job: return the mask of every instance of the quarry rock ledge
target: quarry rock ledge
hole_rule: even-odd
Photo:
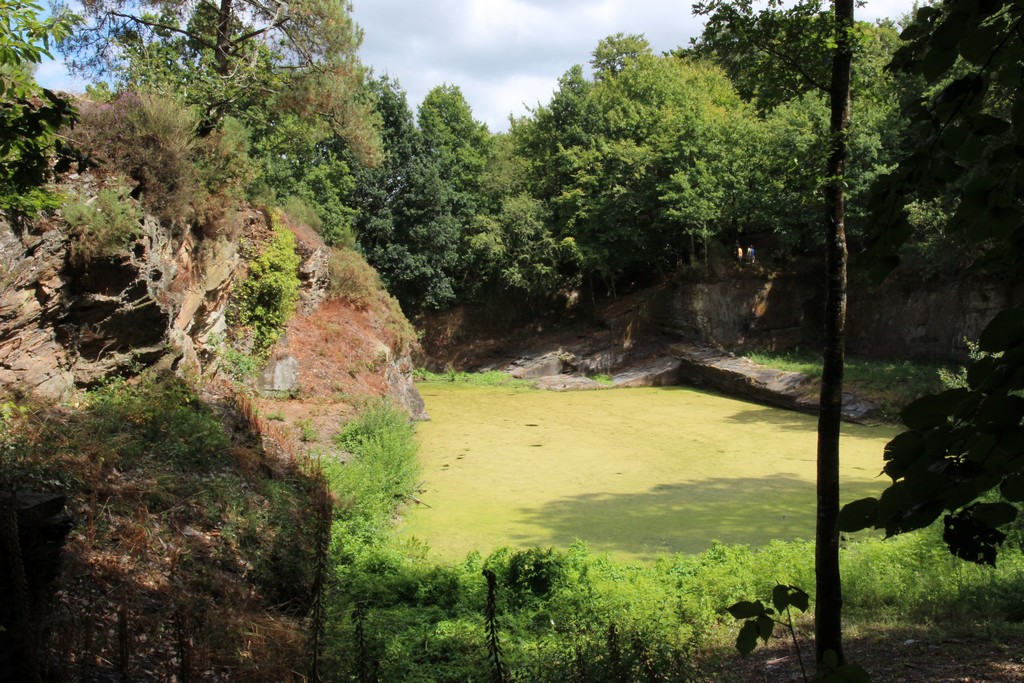
[[[813,382],[803,373],[778,370],[759,365],[750,360],[712,347],[687,343],[675,343],[667,346],[662,353],[617,369],[614,373],[610,387],[578,374],[565,374],[561,364],[551,360],[567,356],[564,350],[558,350],[519,359],[505,369],[514,376],[536,379],[538,389],[563,391],[683,385],[709,389],[734,398],[814,414],[818,412],[818,394]],[[844,393],[843,420],[856,423],[873,422],[881,417],[876,406],[850,393]],[[575,356],[576,365],[587,365],[587,356]]]

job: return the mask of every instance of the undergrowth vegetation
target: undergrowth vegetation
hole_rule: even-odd
[[[114,381],[89,393],[77,413],[7,402],[0,411],[0,488],[60,490],[81,522],[68,543],[59,632],[50,649],[65,672],[99,672],[101,660],[120,666],[127,652],[135,672],[176,672],[185,660],[192,675],[247,680],[286,680],[306,668],[318,584],[317,502],[319,481],[326,481],[335,499],[319,667],[327,680],[446,681],[482,680],[500,669],[508,681],[714,681],[737,628],[724,609],[739,600],[768,597],[777,583],[814,587],[814,549],[812,543],[773,541],[760,548],[713,543],[701,554],[663,556],[653,563],[619,563],[578,543],[568,548],[499,549],[485,557],[473,552],[459,563],[437,563],[423,544],[393,536],[395,517],[416,501],[419,476],[415,432],[406,415],[384,402],[372,404],[335,438],[347,456],[324,462],[324,480],[226,435],[246,433],[244,410],[203,402],[188,384],[176,378],[149,376],[138,382]],[[951,558],[935,528],[897,538],[853,543],[843,551],[846,613],[851,629],[925,624],[953,634],[974,628],[1007,629],[1003,616],[1019,609],[1024,580],[1020,533],[1012,536],[995,569]],[[797,631],[807,636],[810,619],[798,618]],[[129,614],[132,632],[125,632],[120,613]],[[493,576],[495,590],[489,601],[487,575]],[[109,563],[108,549],[121,559]]]
[[[226,208],[241,198],[254,170],[247,153],[247,132],[241,123],[231,118],[225,119],[217,129],[204,136],[198,135],[199,116],[193,109],[168,96],[151,92],[121,93],[107,101],[83,101],[79,108],[81,119],[70,135],[83,157],[126,174],[137,184],[143,206],[167,225],[182,225],[195,220],[211,230],[224,215]]]
[[[75,238],[70,242],[71,258],[80,264],[85,264],[97,258],[109,258],[125,251],[132,240],[141,234],[143,213],[137,202],[130,197],[130,188],[114,176],[92,201],[76,196],[68,197],[62,207],[64,219],[73,232]]]
[[[518,379],[503,371],[466,372],[451,370],[441,373],[437,373],[421,368],[416,368],[413,375],[417,381],[441,381],[465,384],[472,386],[488,387],[499,386],[507,388],[532,388],[536,386],[536,381],[527,379]]]
[[[181,378],[148,375],[135,382],[116,380],[88,393],[75,411],[56,406],[7,403],[0,412],[0,489],[61,492],[76,523],[67,542],[51,628],[50,667],[60,680],[100,680],[119,675],[125,680],[288,680],[307,667],[305,618],[314,598],[315,543],[309,525],[318,481],[294,463],[267,457],[251,437],[244,416],[230,399],[208,404]]]

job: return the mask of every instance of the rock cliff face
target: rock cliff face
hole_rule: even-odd
[[[848,294],[847,347],[850,354],[884,358],[909,358],[958,361],[967,358],[965,339],[975,340],[987,323],[999,311],[1024,301],[1024,287],[966,278],[956,281],[914,285],[897,280],[880,286],[853,284]],[[801,346],[812,349],[819,345],[823,330],[821,282],[812,277],[792,273],[780,275],[745,274],[714,281],[681,283],[662,292],[655,322],[671,335],[690,342],[731,349],[754,348],[785,349]]]
[[[0,220],[0,248],[4,262],[10,264],[0,296],[0,385],[47,398],[60,398],[76,387],[89,386],[112,374],[128,372],[163,360],[200,369],[197,351],[203,348],[212,333],[224,330],[227,302],[241,264],[235,243],[226,237],[198,239],[190,233],[175,242],[156,220],[148,216],[142,223],[142,235],[122,254],[78,264],[68,257],[72,237],[55,222],[17,227]],[[238,215],[245,229],[262,223],[264,217],[254,210]]]
[[[678,384],[702,386],[749,400],[810,412],[817,410],[816,391],[803,375],[762,368],[729,352],[750,349],[819,348],[823,330],[821,278],[799,272],[773,273],[734,267],[729,275],[712,279],[693,279],[598,303],[589,319],[533,322],[528,326],[498,328],[484,310],[479,327],[471,309],[425,318],[424,365],[434,368],[503,369],[518,377],[540,379],[540,387],[558,390],[601,388],[582,376],[609,375],[614,386],[652,386]],[[847,324],[849,353],[869,357],[961,361],[967,358],[965,339],[974,340],[997,312],[1024,302],[1024,287],[966,279],[953,282],[912,286],[897,279],[880,287],[850,286]],[[870,404],[850,394],[844,397],[844,418],[855,421],[874,420],[878,411]]]
[[[261,211],[241,209],[223,235],[201,236],[189,231],[176,238],[153,217],[144,218],[140,236],[120,255],[79,263],[70,257],[72,236],[57,219],[19,226],[0,220],[0,260],[5,266],[0,279],[0,385],[11,391],[53,400],[66,397],[77,388],[88,387],[111,375],[132,373],[157,364],[197,374],[209,371],[215,345],[224,337],[233,288],[246,274],[246,264],[239,251],[239,243],[257,243],[269,233],[268,219]],[[299,317],[315,315],[328,298],[330,251],[314,232],[301,226],[292,228],[301,258]],[[392,349],[382,333],[376,344],[386,346],[388,363],[372,367],[381,380],[372,392],[392,396],[414,416],[424,417],[422,404],[413,385],[408,351]],[[300,356],[291,355],[289,380],[288,392],[301,385],[312,364]],[[276,350],[269,371],[273,377],[287,351]],[[344,354],[346,340],[338,337],[333,350]],[[345,306],[333,308],[334,316],[346,316]]]

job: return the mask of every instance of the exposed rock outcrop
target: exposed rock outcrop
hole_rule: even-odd
[[[389,361],[385,374],[387,385],[387,395],[402,409],[410,415],[411,419],[418,421],[430,420],[423,398],[414,384],[413,373],[413,365],[409,356],[403,356]]]
[[[57,218],[19,226],[0,220],[0,259],[8,265],[0,279],[0,387],[49,399],[61,399],[77,388],[91,386],[114,374],[129,374],[158,363],[197,375],[206,371],[216,346],[227,336],[229,310],[235,285],[247,275],[247,264],[239,245],[258,245],[272,234],[267,214],[244,206],[215,234],[200,234],[188,229],[172,231],[151,216],[144,219],[138,237],[119,255],[86,260],[71,258],[72,234]],[[380,383],[367,382],[359,391],[388,395],[418,419],[427,417],[413,380],[411,362],[404,347],[393,350],[383,323],[366,326],[384,352],[368,351],[387,362],[367,361],[365,370],[380,375]],[[301,256],[299,316],[313,316],[330,297],[330,249],[309,227],[288,225],[296,237],[296,252]],[[311,359],[300,357],[305,348],[290,351],[286,334],[259,378],[258,388],[274,394],[291,395],[306,387],[320,387],[329,394],[336,393],[329,378],[311,381],[309,373],[322,372]],[[339,337],[330,350],[343,355],[347,341]],[[82,177],[77,182],[87,191],[96,184]]]
[[[997,312],[1024,302],[1024,285],[982,280],[974,276],[956,280],[910,284],[897,278],[880,285],[852,284],[848,295],[847,348],[851,354],[869,357],[961,361],[967,358],[965,339],[974,341]],[[821,279],[797,272],[773,273],[739,272],[734,277],[714,280],[680,282],[662,293],[657,317],[663,330],[675,338],[696,344],[729,349],[752,348],[770,349],[819,348],[823,328]]]
[[[746,358],[739,357],[710,348],[687,344],[675,344],[670,347],[674,357],[678,362],[677,383],[709,388],[727,395],[752,401],[810,413],[818,413],[818,396],[807,376],[802,373],[784,371],[763,367]],[[879,418],[879,413],[875,406],[846,392],[843,397],[842,419],[855,422],[861,422]]]

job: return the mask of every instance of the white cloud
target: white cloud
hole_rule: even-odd
[[[80,78],[74,78],[70,75],[63,59],[44,59],[43,63],[36,66],[34,73],[36,80],[44,87],[55,90],[79,94],[84,92],[86,82]]]
[[[685,45],[700,32],[704,18],[692,16],[691,2],[676,0],[448,0],[428,4],[417,0],[355,0],[354,17],[366,33],[360,57],[377,71],[399,79],[414,109],[430,89],[443,83],[459,85],[477,117],[495,131],[507,129],[508,116],[526,114],[526,107],[548,102],[560,76],[574,64],[586,64],[600,39],[619,32],[644,34],[657,53]],[[885,16],[896,16],[910,9],[913,0],[871,0],[857,12],[860,19],[871,20]]]

